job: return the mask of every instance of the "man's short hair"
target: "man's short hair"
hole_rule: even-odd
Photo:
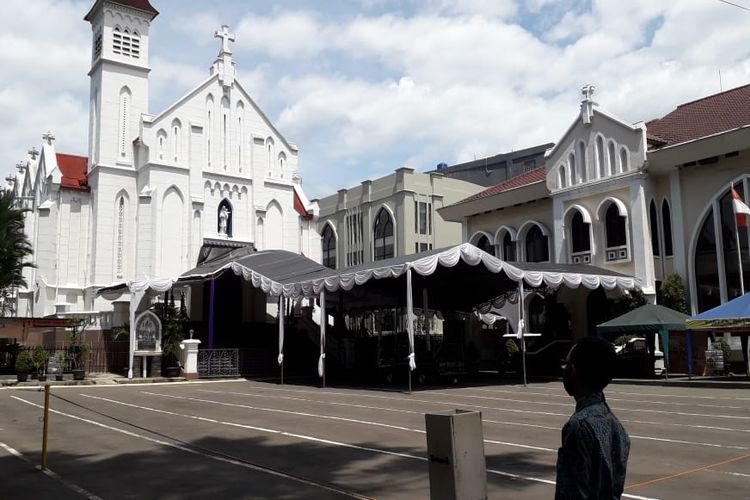
[[[569,362],[574,366],[581,379],[582,383],[590,389],[597,392],[602,391],[612,380],[615,366],[617,359],[614,347],[611,343],[603,339],[596,337],[585,337],[576,343],[570,354]]]

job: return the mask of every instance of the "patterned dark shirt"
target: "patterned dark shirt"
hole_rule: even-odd
[[[562,430],[562,446],[558,451],[556,493],[555,500],[602,499],[619,499],[623,493],[630,442],[628,435],[622,425],[609,408],[602,393],[597,393],[577,400],[575,412]]]

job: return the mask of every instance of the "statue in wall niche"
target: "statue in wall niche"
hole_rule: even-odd
[[[227,225],[230,212],[225,206],[221,208],[219,215],[219,233],[225,235],[227,234]]]

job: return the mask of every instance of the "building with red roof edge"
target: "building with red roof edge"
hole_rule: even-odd
[[[88,130],[79,131],[90,138],[85,157],[55,150],[56,137],[50,132],[44,133],[41,146],[32,148],[12,183],[21,205],[28,209],[25,229],[34,249],[34,267],[26,270],[27,289],[19,290],[17,315],[31,317],[85,315],[91,323],[86,330],[107,330],[128,320],[127,294],[113,301],[98,295],[97,291],[109,285],[151,278],[175,278],[208,257],[214,258],[239,248],[260,250],[283,249],[320,261],[321,246],[317,226],[318,206],[306,197],[299,173],[299,148],[285,137],[259,108],[237,74],[230,44],[236,39],[227,26],[216,27],[217,56],[202,82],[163,110],[149,110],[150,32],[159,13],[149,0],[95,0],[83,17],[91,31],[90,106]],[[204,311],[199,291],[192,294],[192,319],[199,321]]]

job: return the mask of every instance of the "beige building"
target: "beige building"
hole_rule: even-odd
[[[460,222],[446,222],[437,211],[443,207],[457,202],[483,189],[480,185],[446,177],[439,172],[419,173],[410,168],[403,167],[396,170],[393,174],[373,180],[363,181],[360,186],[339,190],[337,194],[318,200],[320,210],[318,224],[322,240],[322,257],[324,266],[339,269],[379,260],[462,243],[462,227]]]
[[[690,313],[698,313],[724,303],[750,290],[750,255],[748,227],[735,225],[730,185],[747,204],[750,197],[750,84],[680,105],[663,118],[632,124],[605,112],[592,100],[592,87],[585,87],[580,112],[546,155],[544,165],[439,210],[444,219],[463,223],[463,238],[505,260],[593,265],[636,277],[646,297],[657,302],[662,281],[676,273],[688,289]],[[572,330],[574,336],[590,333],[607,313],[603,292],[594,290],[584,300],[566,301]],[[541,328],[549,301],[532,297],[526,302],[533,329]],[[560,303],[569,292],[559,292],[557,298]],[[739,342],[732,338],[733,347],[739,348]],[[541,318],[535,326],[533,317]]]

